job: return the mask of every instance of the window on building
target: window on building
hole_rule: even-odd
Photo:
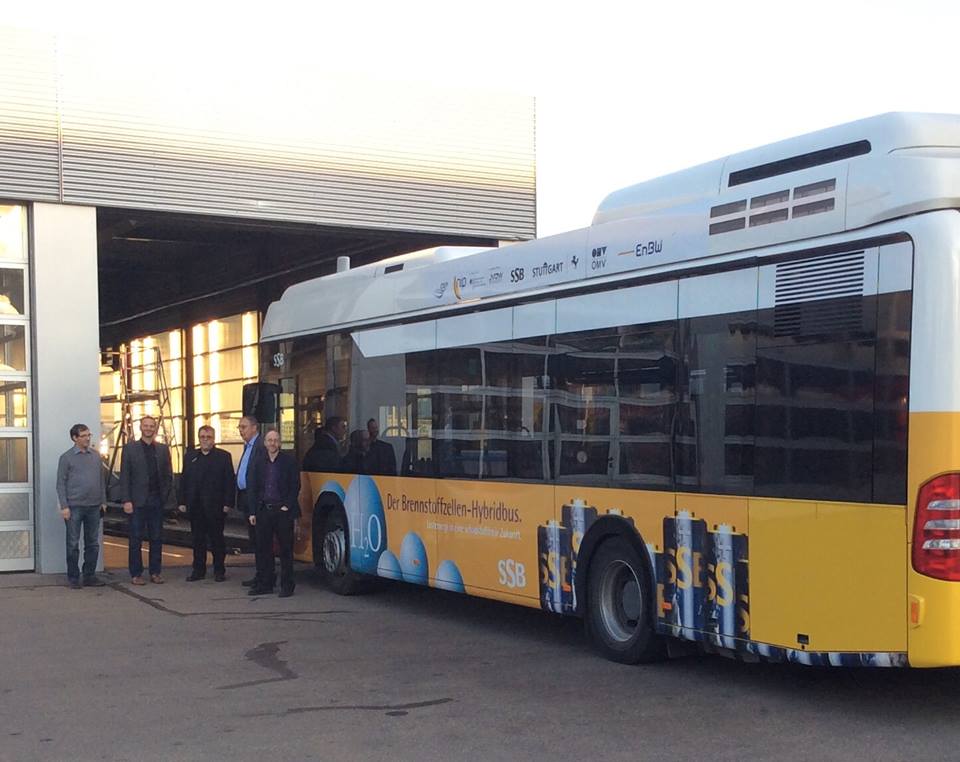
[[[191,329],[193,381],[193,418],[190,429],[195,433],[201,425],[211,425],[216,433],[218,446],[230,452],[235,463],[239,462],[243,445],[237,427],[242,414],[243,385],[257,380],[259,367],[258,352],[259,324],[257,312],[251,311],[194,325]]]

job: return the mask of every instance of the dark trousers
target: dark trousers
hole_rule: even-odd
[[[79,546],[82,528],[84,550],[83,573],[84,578],[94,577],[99,555],[99,535],[101,515],[99,506],[70,506],[70,518],[65,520],[66,534],[66,558],[68,578],[72,581],[80,580],[79,560]]]
[[[257,575],[261,588],[272,588],[275,580],[275,557],[273,547],[273,540],[276,535],[280,552],[280,585],[282,590],[294,590],[293,568],[294,519],[291,511],[281,511],[279,506],[272,506],[262,503],[256,514],[257,554]]]
[[[130,577],[140,577],[143,573],[143,565],[141,551],[141,544],[145,534],[149,542],[149,575],[160,575],[162,567],[162,507],[159,498],[152,498],[142,505],[136,505],[130,517],[129,528],[129,554],[128,558]]]
[[[249,524],[249,515],[256,513],[252,506],[248,506],[248,494],[247,490],[238,490],[238,494],[237,507],[247,520],[248,538],[255,555],[255,579],[259,581],[259,569],[257,537],[257,531],[255,527]]]
[[[193,543],[193,571],[199,575],[205,575],[208,545],[212,553],[214,572],[220,574],[225,573],[225,558],[224,523],[225,515],[221,505],[213,506],[188,506],[189,510]]]

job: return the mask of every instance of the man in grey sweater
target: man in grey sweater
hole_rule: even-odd
[[[78,423],[71,427],[70,436],[75,445],[60,456],[57,477],[57,491],[60,511],[66,525],[66,555],[68,582],[71,589],[80,589],[83,585],[97,587],[106,584],[95,575],[99,554],[100,527],[102,512],[106,508],[105,487],[99,453],[91,447],[92,433],[86,425]],[[83,533],[84,555],[82,585],[80,580],[79,557],[79,547],[81,528]]]

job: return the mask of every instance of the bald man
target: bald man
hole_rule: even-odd
[[[275,561],[273,542],[275,535],[280,549],[281,572],[279,598],[293,595],[295,584],[293,578],[293,547],[295,535],[299,533],[299,509],[300,473],[296,460],[289,454],[281,451],[280,435],[276,430],[264,434],[266,456],[255,460],[248,471],[248,510],[253,509],[247,520],[256,528],[257,546],[257,583],[249,589],[248,595],[265,595],[273,592],[275,576]]]

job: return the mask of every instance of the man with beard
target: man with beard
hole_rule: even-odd
[[[261,595],[273,592],[275,576],[275,560],[273,544],[275,535],[279,544],[281,573],[279,598],[292,596],[295,585],[293,578],[293,552],[294,536],[299,533],[299,509],[300,474],[296,460],[289,454],[280,451],[280,434],[276,431],[270,431],[264,437],[266,457],[257,459],[250,467],[248,509],[256,512],[249,515],[249,523],[256,528],[257,538],[258,583],[250,588],[248,595]]]

